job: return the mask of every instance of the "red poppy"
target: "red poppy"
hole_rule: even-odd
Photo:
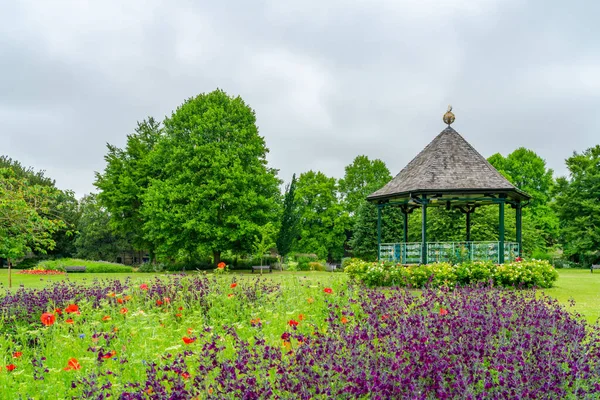
[[[227,265],[223,262],[220,262],[217,266],[218,269],[224,269],[226,266]]]
[[[148,285],[144,283],[145,284],[141,284],[140,287],[141,290],[148,290]]]
[[[174,315],[179,318],[183,316],[182,315],[181,313],[178,313]]]
[[[123,299],[119,298],[117,298],[117,302],[120,304],[123,304]]]
[[[305,319],[304,313],[303,315],[302,313],[298,315],[299,322],[300,321],[301,321]]]
[[[18,351],[13,353],[13,358],[20,358],[22,356],[22,352]]]
[[[348,320],[345,316],[343,316],[340,321],[341,321],[342,324],[345,324],[349,321]]]
[[[55,315],[52,313],[43,313],[41,316],[41,322],[46,326],[50,326],[54,324],[55,320]]]
[[[444,316],[442,315],[446,315],[448,314],[448,310],[443,308],[440,308],[439,315]]]
[[[111,320],[111,317],[107,315],[103,317],[102,320],[105,321]]]
[[[187,372],[183,372],[181,375],[181,377],[185,379],[189,379],[190,378],[190,374]]]
[[[67,313],[78,313],[79,311],[79,309],[77,305],[75,304],[71,304],[67,306],[64,311]]]
[[[328,294],[332,294],[333,292],[334,291],[330,288],[326,288],[325,287],[324,292]]]
[[[157,306],[160,306],[164,303],[160,300],[157,300],[156,303]]]
[[[59,315],[62,315],[62,310],[59,308],[55,308],[54,312]]]
[[[237,282],[236,284],[235,282],[230,285],[231,288],[235,288],[237,286]]]
[[[74,322],[74,320],[70,318],[66,320],[65,319],[65,323],[69,324],[73,324]]]
[[[183,340],[185,344],[190,344],[196,341],[196,338],[194,337],[190,338],[190,337],[185,336],[181,339]]]
[[[230,298],[234,297],[234,294],[228,294],[228,298]]]
[[[165,304],[170,304],[170,298],[168,297],[164,297],[163,299]]]
[[[16,366],[14,364],[10,364],[6,366],[7,371],[9,371],[9,372],[14,370],[15,368],[16,370]]]
[[[124,301],[128,301],[131,300],[131,296],[129,295],[127,295],[123,297]]]
[[[114,357],[116,355],[116,351],[114,350],[111,351],[107,353],[102,355],[102,358],[108,359]]]
[[[183,309],[183,307],[181,306],[177,309],[180,311],[184,310]]]
[[[126,314],[128,311],[128,309],[126,308],[122,308],[120,311],[121,314]]]
[[[187,331],[188,334],[190,334],[194,331],[193,330],[192,328],[188,328]]]
[[[294,327],[298,326],[299,322],[292,319],[288,323],[289,326]]]
[[[71,358],[68,360],[67,367],[64,368],[65,371],[73,370],[77,370],[81,369],[81,367],[77,359],[73,358]]]
[[[389,315],[387,314],[383,314],[382,316],[381,314],[381,319],[383,320],[387,320],[389,317]]]
[[[110,292],[106,294],[108,295],[106,296],[110,297],[114,297],[117,295],[113,292]]]

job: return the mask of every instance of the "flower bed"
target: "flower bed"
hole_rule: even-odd
[[[47,269],[41,268],[31,268],[33,269],[22,270],[18,272],[18,274],[33,275],[61,275],[65,274],[65,272],[60,270]]]
[[[446,286],[452,287],[491,282],[498,286],[515,286],[525,288],[535,287],[542,288],[550,288],[559,276],[556,270],[545,260],[516,261],[499,265],[488,262],[477,262],[454,264],[442,262],[423,265],[405,265],[386,262],[366,262],[359,259],[353,259],[346,265],[345,272],[353,279],[361,282],[369,286],[397,286],[419,288],[427,286],[437,287]]]
[[[397,288],[382,290],[346,286],[337,274],[324,285],[317,280],[293,277],[279,285],[260,278],[233,281],[228,277],[179,276],[143,282],[99,281],[87,286],[66,282],[44,290],[20,290],[0,297],[0,367],[0,387],[5,397],[66,398],[176,399],[203,398],[213,399],[262,398],[308,399],[399,398],[586,398],[600,392],[600,327],[587,324],[550,298],[529,290],[517,291],[483,287],[457,289],[427,289],[418,294]]]

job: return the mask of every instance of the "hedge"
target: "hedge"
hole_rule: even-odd
[[[435,287],[446,286],[451,287],[468,285],[483,282],[492,282],[497,286],[508,286],[550,288],[559,276],[556,270],[547,260],[537,260],[517,261],[498,265],[490,262],[473,262],[454,264],[443,262],[421,265],[405,265],[388,262],[368,262],[353,258],[347,265],[344,271],[354,280],[372,287],[377,286],[397,286],[419,288],[428,286]]]

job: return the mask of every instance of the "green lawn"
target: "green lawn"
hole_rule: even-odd
[[[592,274],[588,270],[574,269],[558,269],[559,277],[556,286],[543,292],[555,298],[572,310],[578,312],[584,316],[588,322],[595,323],[600,317],[600,271]],[[315,282],[327,282],[335,278],[342,279],[346,276],[341,273],[319,272],[285,272],[266,273],[262,275],[277,281],[294,277],[303,280]],[[141,281],[149,279],[157,274],[143,273],[126,274],[120,273],[69,273],[68,278],[75,281],[91,281],[95,278],[123,279],[127,277]],[[40,288],[54,281],[65,279],[65,276],[44,276],[20,275],[14,270],[12,275],[13,289],[23,285],[30,288]],[[247,280],[260,274],[252,274],[248,271],[235,271],[231,275]],[[0,272],[0,288],[8,288],[7,270],[3,268]],[[571,307],[569,303],[570,298],[575,300],[575,306]]]
[[[580,313],[584,316],[588,322],[593,323],[597,321],[600,316],[600,274],[598,271],[592,275],[589,270],[575,269],[558,269],[559,278],[553,288],[544,290],[545,293],[555,298],[568,307],[568,308]],[[575,299],[575,306],[571,308],[568,304],[570,299]]]

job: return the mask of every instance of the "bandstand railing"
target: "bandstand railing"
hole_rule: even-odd
[[[449,262],[480,261],[491,261],[495,263],[499,263],[500,257],[500,241],[478,242],[472,242],[427,242],[426,250],[428,262]],[[421,263],[423,247],[421,242],[413,242],[411,243],[382,243],[379,247],[379,257],[381,261],[391,261],[406,264],[410,264]],[[505,262],[513,260],[519,255],[519,244],[516,242],[504,242],[504,258]]]

